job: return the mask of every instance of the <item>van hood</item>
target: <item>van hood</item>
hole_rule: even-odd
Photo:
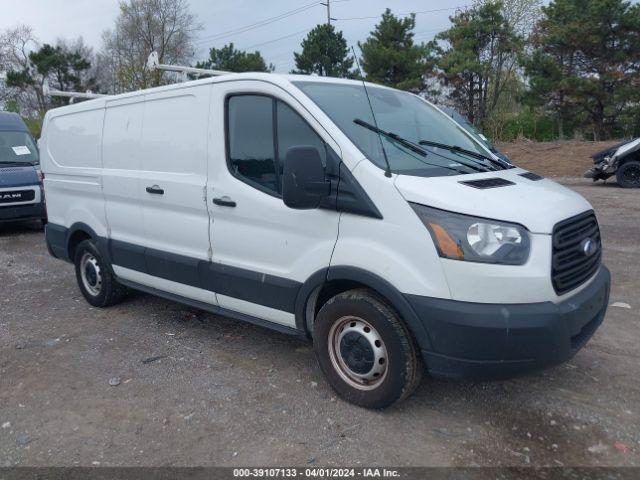
[[[554,225],[563,220],[592,209],[591,205],[580,195],[567,188],[548,179],[532,180],[521,176],[526,170],[515,168],[507,170],[486,172],[474,174],[424,178],[405,175],[397,175],[395,186],[407,201],[454,212],[521,224],[534,233],[552,234]],[[459,182],[496,178],[507,180],[515,184],[490,188],[476,188]]]
[[[37,172],[34,166],[30,165],[23,166],[9,165],[4,166],[0,163],[0,188],[13,187],[27,186],[39,184],[39,180]]]

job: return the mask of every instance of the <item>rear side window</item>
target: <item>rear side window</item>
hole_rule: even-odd
[[[228,162],[231,172],[241,180],[267,193],[278,196],[281,194],[281,178],[284,160],[289,149],[298,146],[312,146],[317,147],[324,165],[326,165],[326,144],[299,114],[283,102],[268,96],[243,94],[229,97],[227,102],[228,148]]]

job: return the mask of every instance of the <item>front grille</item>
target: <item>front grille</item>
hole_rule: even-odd
[[[598,224],[593,211],[589,211],[556,224],[553,230],[552,271],[552,281],[554,289],[558,295],[565,293],[579,286],[591,277],[598,270],[601,260],[602,251],[600,234]],[[586,247],[589,239],[595,245],[591,251]]]
[[[4,191],[0,191],[0,204],[7,204],[25,202],[34,200],[35,196],[34,190],[31,189],[27,190],[20,190]]]
[[[30,170],[34,169],[33,168],[32,166],[24,167],[26,166],[20,166],[18,167],[6,167],[0,168],[0,174],[5,173],[11,173],[22,172]]]

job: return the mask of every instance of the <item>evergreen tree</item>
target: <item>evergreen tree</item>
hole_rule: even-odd
[[[275,67],[271,64],[267,64],[258,50],[252,53],[235,49],[232,42],[219,49],[211,48],[209,52],[209,58],[202,62],[196,64],[196,68],[212,69],[236,72],[272,72]]]
[[[438,40],[446,42],[444,48],[440,49],[438,63],[445,86],[450,87],[450,94],[458,109],[470,119],[474,124],[482,126],[497,106],[506,86],[516,67],[515,57],[523,48],[523,39],[515,33],[514,27],[505,18],[502,11],[503,6],[501,2],[485,1],[468,10],[459,13],[451,18],[452,26],[437,36]]]
[[[393,15],[390,9],[386,9],[380,21],[365,42],[359,44],[362,54],[362,65],[368,80],[395,88],[417,92],[426,90],[425,75],[433,75],[434,61],[433,56],[435,45],[431,43],[424,45],[416,45],[413,40],[415,24],[415,15],[401,19]]]
[[[523,61],[531,88],[527,98],[531,104],[542,104],[556,115],[559,134],[563,135],[567,127],[573,127],[583,116],[593,131],[594,139],[599,140],[626,132],[622,118],[633,118],[632,109],[637,115],[640,98],[640,5],[622,0],[555,0],[543,9],[543,17],[538,23],[531,38],[533,52]]]
[[[94,77],[87,78],[87,73],[91,66],[91,62],[78,51],[71,51],[59,45],[54,46],[45,43],[42,47],[28,54],[28,65],[21,70],[9,70],[6,74],[6,86],[33,93],[38,98],[38,109],[42,114],[51,106],[61,106],[69,101],[57,97],[51,98],[44,97],[43,88],[46,82],[51,88],[66,91],[80,91],[97,89]]]
[[[321,76],[342,77],[352,78],[355,74],[351,71],[354,61],[348,54],[347,43],[341,32],[337,31],[333,25],[321,24],[312,29],[301,44],[302,49],[301,53],[294,52],[296,68],[292,73],[317,74]]]

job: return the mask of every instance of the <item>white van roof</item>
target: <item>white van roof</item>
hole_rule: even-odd
[[[219,76],[214,76],[190,81],[174,83],[151,88],[133,91],[115,95],[110,95],[52,109],[47,112],[46,116],[50,117],[83,111],[104,108],[108,102],[129,98],[144,94],[178,90],[199,85],[248,80],[264,81],[278,85],[286,89],[293,82],[323,82],[328,83],[362,85],[362,81],[349,79],[310,75],[265,73],[261,72],[245,72],[241,73],[231,73]],[[381,85],[365,82],[368,87],[389,88]]]

